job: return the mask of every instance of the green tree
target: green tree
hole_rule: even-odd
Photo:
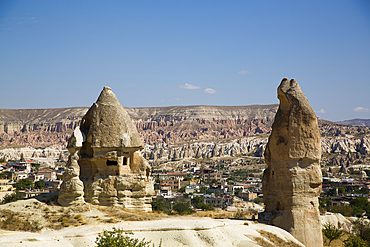
[[[152,208],[154,211],[163,212],[169,214],[170,212],[170,207],[169,203],[165,200],[161,198],[157,198],[151,202]]]
[[[200,187],[199,192],[203,194],[206,194],[208,191],[207,187]]]
[[[343,235],[343,231],[337,228],[332,224],[331,223],[327,223],[323,225],[323,227],[322,231],[325,237],[328,238],[329,242],[329,247],[331,243],[334,240],[338,239]]]
[[[157,183],[161,183],[162,181],[159,176],[158,174],[155,179],[156,184]]]
[[[368,198],[364,197],[360,196],[361,197],[356,197],[356,198],[351,200],[350,203],[350,204],[355,210],[355,216],[359,217],[360,216],[364,213],[362,212],[366,212],[367,216],[368,215],[370,214],[370,202],[366,199]]]
[[[345,206],[344,205],[340,206],[330,206],[328,210],[329,211],[335,213],[339,213],[343,215],[343,216],[347,216],[348,217],[353,216],[353,209],[354,211],[353,207],[349,206]]]
[[[217,184],[218,183],[216,179],[212,179],[214,180],[210,181],[210,184]]]
[[[191,203],[195,208],[199,208],[199,207],[198,205],[202,203],[203,203],[203,198],[200,196],[196,196],[191,199]]]
[[[234,195],[237,196],[239,195],[239,191],[240,192],[244,189],[240,188],[236,188],[234,191]]]
[[[211,205],[206,205],[203,200],[203,198],[199,196],[196,196],[192,198],[191,203],[195,208],[201,209],[205,211],[213,211],[214,209],[215,208]]]
[[[339,188],[338,186],[338,193],[345,194],[346,194],[346,191],[344,186],[340,186]]]
[[[28,178],[24,178],[26,179],[21,179],[16,182],[13,186],[14,187],[18,190],[29,189],[31,187],[33,187],[33,182]]]
[[[206,211],[214,211],[214,207],[211,205],[206,205],[206,204],[202,202],[203,203],[198,204],[198,208],[203,210]]]
[[[257,197],[251,201],[255,203],[257,204],[262,203],[263,203],[263,199],[258,197]]]
[[[6,171],[2,173],[0,173],[0,179],[10,179],[12,177],[11,172],[7,171]]]
[[[37,189],[40,189],[44,187],[44,186],[42,181],[36,181],[34,186],[36,190]]]
[[[184,193],[185,191],[185,186],[184,186],[180,188],[179,191],[179,192]]]
[[[181,199],[176,201],[173,206],[173,210],[174,210],[180,214],[180,215],[191,214],[195,212],[191,207],[188,201],[183,198]]]
[[[190,181],[193,180],[189,177],[186,177],[182,180],[185,181]]]

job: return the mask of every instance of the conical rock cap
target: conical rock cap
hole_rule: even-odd
[[[143,148],[143,143],[137,130],[128,114],[118,100],[116,96],[112,91],[110,87],[104,87],[96,102],[88,111],[84,117],[81,124],[81,130],[87,134],[87,141],[91,143],[91,148],[107,148],[128,147]]]

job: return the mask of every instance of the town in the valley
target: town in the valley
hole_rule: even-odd
[[[145,145],[142,153],[152,166],[151,176],[154,181],[155,193],[152,198],[154,206],[160,199],[165,202],[166,210],[172,210],[175,203],[181,200],[186,200],[194,211],[221,209],[234,212],[241,211],[251,212],[256,218],[258,213],[264,210],[263,204],[262,179],[263,172],[266,167],[263,156],[263,149],[267,142],[267,136],[252,136],[250,137],[237,138],[217,143],[205,142],[200,142],[181,144],[171,144]],[[365,137],[357,141],[357,152],[356,143],[352,145],[344,142],[345,134],[332,137],[332,147],[330,152],[323,152],[321,167],[323,178],[322,192],[319,198],[321,212],[339,212],[347,216],[358,216],[370,214],[352,203],[363,199],[369,202],[370,179],[370,156],[369,141]],[[63,180],[63,174],[69,154],[67,150],[18,148],[12,150],[3,148],[0,152],[1,169],[0,192],[1,198],[16,192],[23,198],[33,197],[45,193],[51,193],[59,190]]]

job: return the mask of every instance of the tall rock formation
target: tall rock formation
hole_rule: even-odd
[[[67,147],[71,154],[69,160],[68,168],[73,169],[78,161],[79,170],[79,178],[68,176],[64,179],[58,200],[61,205],[66,206],[77,203],[81,203],[80,193],[77,193],[73,188],[80,190],[80,180],[83,184],[85,201],[95,204],[110,206],[120,206],[131,209],[143,211],[151,211],[151,197],[154,192],[153,182],[150,176],[150,167],[148,163],[141,155],[140,150],[143,149],[143,144],[137,131],[128,114],[119,102],[115,95],[109,87],[104,87],[97,101],[88,111],[69,139]]]
[[[272,131],[264,154],[266,162],[268,166],[263,175],[263,188],[264,202],[266,206],[265,211],[259,215],[260,221],[280,227],[288,231],[305,245],[309,247],[323,246],[322,237],[322,230],[318,207],[318,197],[321,191],[322,185],[322,177],[319,163],[321,158],[321,148],[320,135],[316,116],[307,99],[297,83],[294,79],[290,80],[284,78],[277,90],[280,103],[274,122],[272,126]]]

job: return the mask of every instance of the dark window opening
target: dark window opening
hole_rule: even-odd
[[[281,207],[280,202],[277,202],[276,209],[278,211],[282,210],[281,209]]]
[[[106,165],[109,166],[117,166],[118,165],[117,161],[109,160],[107,160]]]
[[[127,165],[127,157],[123,157],[123,165]]]

